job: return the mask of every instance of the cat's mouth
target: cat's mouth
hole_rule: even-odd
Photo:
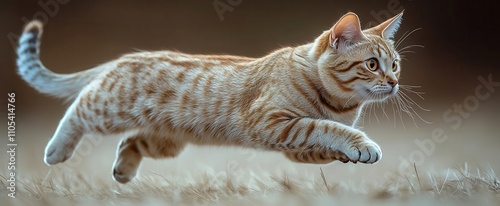
[[[378,86],[370,89],[368,88],[367,87],[365,92],[369,99],[376,100],[383,100],[397,93],[399,88],[398,86],[394,87],[386,86]]]

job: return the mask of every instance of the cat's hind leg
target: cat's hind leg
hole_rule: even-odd
[[[145,147],[141,144],[137,144],[137,139],[142,138],[139,136],[133,136],[128,138],[122,139],[118,146],[116,158],[113,165],[113,178],[117,181],[121,183],[125,183],[131,180],[136,174],[143,157],[140,152],[139,147]]]
[[[148,157],[156,159],[161,158],[171,158],[175,157],[183,150],[185,143],[173,141],[166,137],[146,135],[140,133],[126,138],[121,141],[117,149],[117,155],[113,167],[113,178],[120,183],[127,183],[135,177],[143,157]]]
[[[77,145],[80,141],[83,135],[83,128],[78,119],[75,110],[75,104],[72,104],[68,109],[63,117],[60,122],[53,136],[47,145],[45,151],[44,162],[49,165],[54,165],[65,161],[72,156]]]

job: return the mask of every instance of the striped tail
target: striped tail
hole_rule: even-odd
[[[40,92],[54,96],[68,99],[68,100],[76,98],[81,89],[86,85],[102,71],[99,67],[72,74],[58,74],[51,71],[44,66],[40,60],[39,56],[40,50],[40,40],[43,25],[40,21],[34,20],[25,26],[23,33],[19,39],[19,46],[17,50],[18,57],[17,61],[18,73],[28,84]]]

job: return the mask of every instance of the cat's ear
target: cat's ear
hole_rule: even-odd
[[[334,48],[342,50],[351,45],[355,43],[364,39],[365,38],[363,34],[358,16],[354,12],[349,12],[340,18],[336,24],[332,28],[330,32],[330,45]]]
[[[368,32],[371,32],[376,34],[380,36],[385,39],[391,40],[395,38],[394,37],[399,28],[402,21],[403,11],[402,12],[395,16],[378,25],[374,27],[369,29]]]

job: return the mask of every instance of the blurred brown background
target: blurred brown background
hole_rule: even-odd
[[[462,165],[466,161],[473,165],[500,170],[499,156],[500,136],[500,87],[496,87],[488,99],[480,102],[456,130],[450,127],[455,123],[443,120],[443,114],[455,104],[462,104],[468,96],[474,96],[479,76],[487,77],[491,73],[493,80],[500,82],[499,60],[500,54],[498,36],[499,3],[495,1],[463,1],[451,3],[432,1],[388,0],[374,1],[364,0],[360,1],[338,0],[286,1],[242,0],[240,4],[232,6],[225,0],[210,1],[162,0],[139,1],[123,0],[94,1],[72,0],[65,4],[50,5],[48,11],[36,1],[2,0],[0,4],[0,59],[3,70],[1,77],[1,105],[6,105],[6,92],[16,92],[17,135],[19,142],[18,162],[20,175],[45,175],[49,168],[42,163],[43,148],[51,136],[67,106],[62,101],[38,94],[15,74],[15,50],[10,41],[11,37],[20,34],[26,19],[47,17],[40,56],[46,66],[56,72],[69,73],[89,68],[134,51],[171,49],[189,53],[224,53],[257,57],[283,46],[291,46],[313,41],[315,37],[332,26],[339,17],[348,11],[354,11],[361,17],[362,25],[388,18],[404,8],[405,12],[403,23],[397,37],[416,28],[422,28],[407,39],[402,45],[420,44],[426,48],[413,48],[416,54],[407,54],[408,61],[403,62],[402,84],[423,86],[417,90],[426,92],[425,101],[412,97],[431,112],[418,111],[431,125],[416,119],[418,128],[407,115],[393,117],[390,105],[388,118],[377,108],[378,123],[373,113],[365,118],[365,128],[368,134],[380,144],[384,152],[384,159],[377,165],[345,165],[338,163],[323,166],[324,170],[334,178],[341,176],[351,177],[356,174],[372,173],[362,177],[379,176],[386,170],[396,170],[402,159],[411,159],[429,168],[443,168]],[[189,168],[208,167],[218,171],[226,171],[234,162],[238,169],[272,171],[289,170],[308,171],[316,175],[318,166],[297,164],[291,164],[278,154],[229,149],[197,148],[190,148],[176,160],[147,161],[141,171],[147,176],[149,169],[161,173],[182,173]],[[108,178],[118,137],[106,139],[94,148],[92,153],[84,158],[78,167]],[[434,150],[428,154],[414,142],[430,140],[434,128],[442,128],[448,137],[444,143],[434,143]],[[214,7],[214,2],[227,5],[233,9],[224,13],[222,21]],[[6,159],[1,151],[0,162],[3,166]],[[6,116],[6,110],[2,110],[0,115]],[[3,117],[1,125],[7,125]],[[1,127],[4,135],[7,127]],[[54,0],[47,0],[42,2],[58,2]],[[0,144],[7,144],[4,138]]]

